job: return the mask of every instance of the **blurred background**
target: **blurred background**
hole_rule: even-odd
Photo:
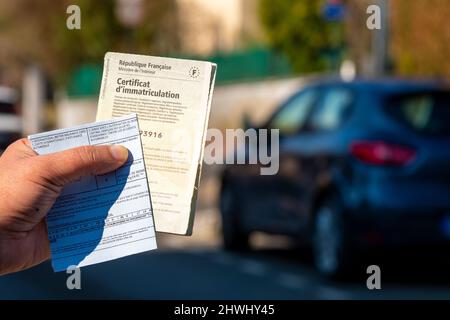
[[[450,29],[446,23],[450,14],[450,3],[444,0],[71,0],[0,0],[0,149],[16,139],[32,133],[94,121],[105,53],[112,51],[205,60],[218,63],[218,70],[209,127],[224,130],[228,128],[280,129],[280,170],[278,176],[265,179],[251,176],[249,168],[204,165],[193,237],[157,234],[160,250],[82,269],[82,290],[67,290],[65,273],[53,274],[49,263],[20,273],[0,277],[0,298],[34,298],[265,299],[450,298],[450,279],[447,262],[450,232],[450,134],[450,96],[445,83],[450,74]],[[373,264],[380,266],[382,273],[382,290],[368,290],[366,268]],[[77,4],[81,10],[81,30],[66,28],[67,6]],[[366,9],[377,4],[381,26],[380,30],[369,30],[367,20],[374,14]]]

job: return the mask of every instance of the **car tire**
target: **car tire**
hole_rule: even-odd
[[[223,246],[226,250],[237,251],[248,249],[249,245],[249,234],[243,231],[239,222],[240,209],[238,196],[236,191],[228,184],[224,184],[221,191],[220,204],[220,208],[222,219],[222,226]]]
[[[334,279],[338,279],[346,276],[351,264],[350,246],[345,229],[345,221],[343,217],[342,206],[338,197],[331,197],[321,203],[318,208],[315,214],[313,230],[313,256],[316,269],[323,275]]]

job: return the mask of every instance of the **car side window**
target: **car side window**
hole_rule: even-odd
[[[344,88],[334,88],[325,91],[320,103],[313,111],[308,121],[308,128],[314,131],[323,131],[336,129],[340,126],[350,113],[354,97],[351,90]]]
[[[296,133],[301,130],[305,123],[311,109],[316,102],[318,98],[318,90],[314,89],[309,89],[309,90],[302,92],[293,98],[277,113],[275,115],[272,119],[269,124],[269,128],[279,129],[281,135],[290,135]]]

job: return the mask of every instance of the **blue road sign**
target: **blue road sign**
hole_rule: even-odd
[[[325,20],[332,22],[338,22],[343,20],[345,16],[345,6],[338,0],[328,0],[325,4],[322,11],[322,14]]]

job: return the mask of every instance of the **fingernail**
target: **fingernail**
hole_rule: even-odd
[[[125,162],[128,158],[128,149],[120,145],[112,145],[110,148],[112,156],[117,160],[123,162]]]

